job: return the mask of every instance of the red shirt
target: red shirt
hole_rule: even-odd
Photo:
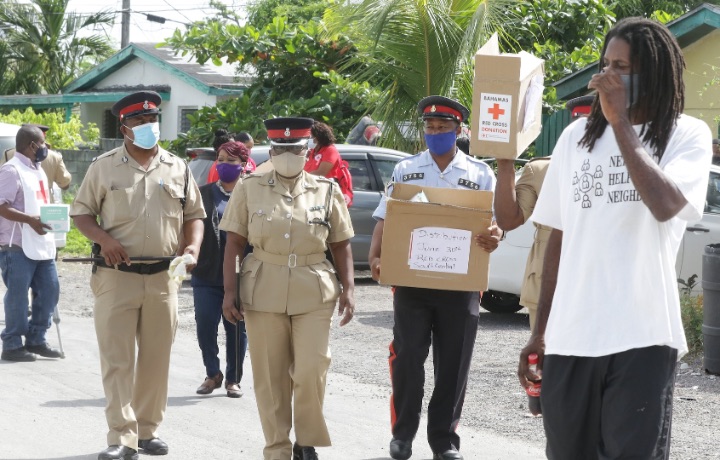
[[[330,162],[333,166],[329,172],[325,177],[330,178],[338,177],[341,164],[341,157],[337,149],[334,144],[322,147],[316,147],[308,152],[308,160],[305,165],[304,170],[307,172],[312,172],[318,169],[322,162]]]

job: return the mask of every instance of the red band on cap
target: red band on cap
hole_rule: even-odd
[[[144,102],[133,104],[126,107],[119,111],[120,119],[126,114],[137,111],[153,109],[157,108],[154,102],[148,101],[144,101]]]
[[[291,129],[287,128],[285,129],[272,129],[268,130],[268,138],[272,138],[276,139],[281,138],[298,138],[311,137],[311,132],[310,128],[302,129]]]
[[[462,120],[462,114],[458,111],[450,107],[438,105],[428,105],[423,111],[424,114],[430,113],[431,114],[447,114],[452,115],[458,119],[458,120]]]
[[[591,108],[590,104],[585,106],[577,106],[572,109],[571,115],[573,118],[582,115],[590,114],[591,112]]]

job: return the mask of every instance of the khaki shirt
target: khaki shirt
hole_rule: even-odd
[[[130,257],[149,256],[171,256],[175,254],[184,221],[204,218],[205,214],[198,188],[191,174],[187,173],[187,165],[183,160],[160,148],[146,171],[127,153],[124,145],[96,158],[90,166],[70,210],[70,216],[84,215],[99,216],[101,228],[122,245]],[[180,199],[184,197],[186,177],[188,182],[186,203],[183,209]]]
[[[327,244],[347,240],[354,236],[351,220],[339,187],[330,180],[303,172],[291,192],[287,191],[272,172],[250,175],[235,186],[218,228],[246,237],[255,250],[243,260],[240,281],[240,298],[245,309],[293,315],[333,307],[340,293],[340,288],[333,266],[324,256]]]
[[[534,241],[528,257],[521,294],[520,304],[530,308],[536,308],[538,303],[542,274],[542,270],[546,247],[551,228],[546,226],[535,224],[536,229]],[[537,202],[550,161],[549,156],[535,159],[527,163],[519,180],[516,185],[516,194],[518,203],[523,213],[524,221],[529,219]]]
[[[48,157],[40,163],[40,164],[48,179],[51,188],[55,183],[62,189],[67,189],[71,182],[71,176],[64,163],[62,155],[60,153],[53,150],[48,150]],[[13,148],[5,151],[0,160],[0,166],[14,157],[15,149]],[[51,202],[55,202],[51,193],[50,197]]]

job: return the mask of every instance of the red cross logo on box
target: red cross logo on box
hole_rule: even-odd
[[[501,115],[504,115],[505,111],[504,109],[500,108],[499,104],[495,103],[492,108],[489,108],[488,111],[493,117],[494,120],[498,120]]]

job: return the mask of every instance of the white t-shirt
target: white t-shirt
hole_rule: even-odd
[[[681,319],[675,268],[676,256],[687,222],[702,217],[711,160],[711,132],[704,122],[682,114],[677,122],[659,166],[677,186],[688,202],[678,215],[665,222],[658,222],[641,199],[630,179],[612,129],[609,125],[591,153],[577,144],[584,134],[587,119],[579,119],[564,130],[557,143],[532,220],[563,231],[562,248],[556,288],[545,336],[546,354],[598,357],[653,345],[666,345],[677,349],[679,357],[688,352]],[[643,125],[634,127],[639,134]]]

